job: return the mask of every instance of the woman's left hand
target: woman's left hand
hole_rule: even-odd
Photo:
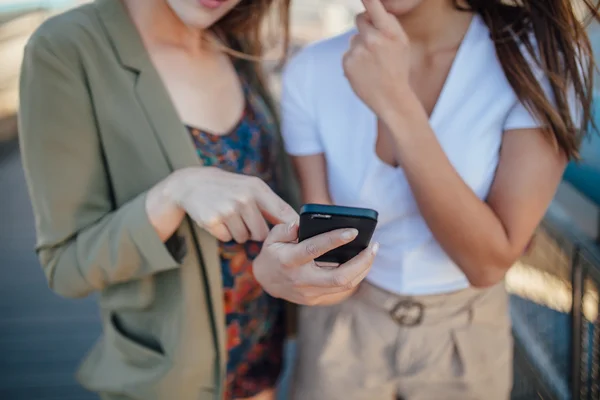
[[[274,297],[283,299],[293,303],[304,305],[323,305],[337,303],[350,296],[367,275],[371,267],[379,245],[374,243],[358,255],[349,261],[335,268],[324,268],[317,265],[314,260],[329,251],[346,244],[355,239],[358,232],[354,230],[337,230],[318,235],[298,243],[298,225],[295,223],[290,225],[278,225],[273,228],[263,246],[260,255],[254,260],[253,267],[254,275],[265,291]]]
[[[379,116],[385,112],[386,108],[397,104],[406,91],[410,91],[409,79],[410,63],[410,46],[408,37],[398,20],[391,14],[386,11],[380,0],[362,0],[367,12],[358,15],[356,21],[358,32],[352,39],[350,48],[344,56],[343,65],[345,74],[357,96]]]

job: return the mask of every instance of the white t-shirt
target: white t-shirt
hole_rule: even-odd
[[[467,278],[436,241],[420,213],[402,169],[392,167],[380,160],[375,151],[377,117],[354,93],[343,73],[342,58],[349,46],[353,31],[308,47],[291,61],[284,72],[282,102],[283,133],[287,151],[292,155],[301,156],[325,153],[330,194],[334,204],[371,208],[379,211],[379,222],[374,238],[381,246],[368,279],[372,283],[391,292],[412,295],[444,293],[469,287]],[[508,130],[539,127],[538,122],[520,103],[503,72],[487,27],[480,17],[475,16],[463,40],[430,120],[430,124],[450,161],[462,178],[481,200],[487,197],[497,168],[503,133]]]

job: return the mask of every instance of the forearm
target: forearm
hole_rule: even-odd
[[[186,249],[182,238],[175,236],[162,240],[153,228],[146,211],[147,194],[142,194],[117,210],[106,215],[100,220],[88,227],[76,233],[74,237],[63,243],[58,244],[42,243],[38,248],[39,256],[51,288],[60,295],[73,298],[82,297],[111,285],[138,279],[170,269],[178,267],[184,257]]]
[[[303,191],[302,199],[304,204],[313,204],[332,205],[333,203],[329,195],[330,194],[323,194],[321,195],[313,193],[305,192]]]
[[[392,134],[396,143],[398,160],[404,170],[421,213],[433,235],[447,253],[463,271],[474,286],[483,286],[493,284],[499,280],[521,252],[511,241],[501,221],[488,204],[478,198],[462,179],[449,161],[430,126],[426,115],[419,104],[407,102],[407,109],[387,116],[385,124]]]
[[[327,171],[326,162],[324,154],[318,154],[309,156],[293,157],[293,162],[300,184],[302,195],[302,199],[304,203],[326,204],[332,204],[328,186]]]

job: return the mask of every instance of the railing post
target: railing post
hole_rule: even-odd
[[[579,246],[574,246],[571,261],[572,285],[571,333],[571,396],[572,400],[576,400],[581,399],[582,383],[582,373],[581,368],[582,354],[582,348],[581,344],[583,323],[582,318],[582,303],[584,288],[584,274],[583,267],[579,261],[580,257],[580,251]]]
[[[591,396],[592,400],[600,400],[600,298],[598,301],[598,315],[597,315],[593,325],[594,327],[592,343],[592,349],[591,353],[592,357],[591,380]],[[600,290],[600,281],[596,281],[596,289]]]

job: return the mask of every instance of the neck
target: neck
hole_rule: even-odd
[[[180,19],[168,5],[165,0],[124,0],[131,17],[144,40],[149,43],[173,47],[183,48],[190,52],[196,52],[201,49],[205,32],[201,29],[188,26]]]
[[[460,42],[469,25],[473,14],[456,9],[452,0],[423,0],[419,6],[409,12],[396,16],[410,39],[412,45],[425,49],[432,49],[434,50],[455,45],[457,41]]]

